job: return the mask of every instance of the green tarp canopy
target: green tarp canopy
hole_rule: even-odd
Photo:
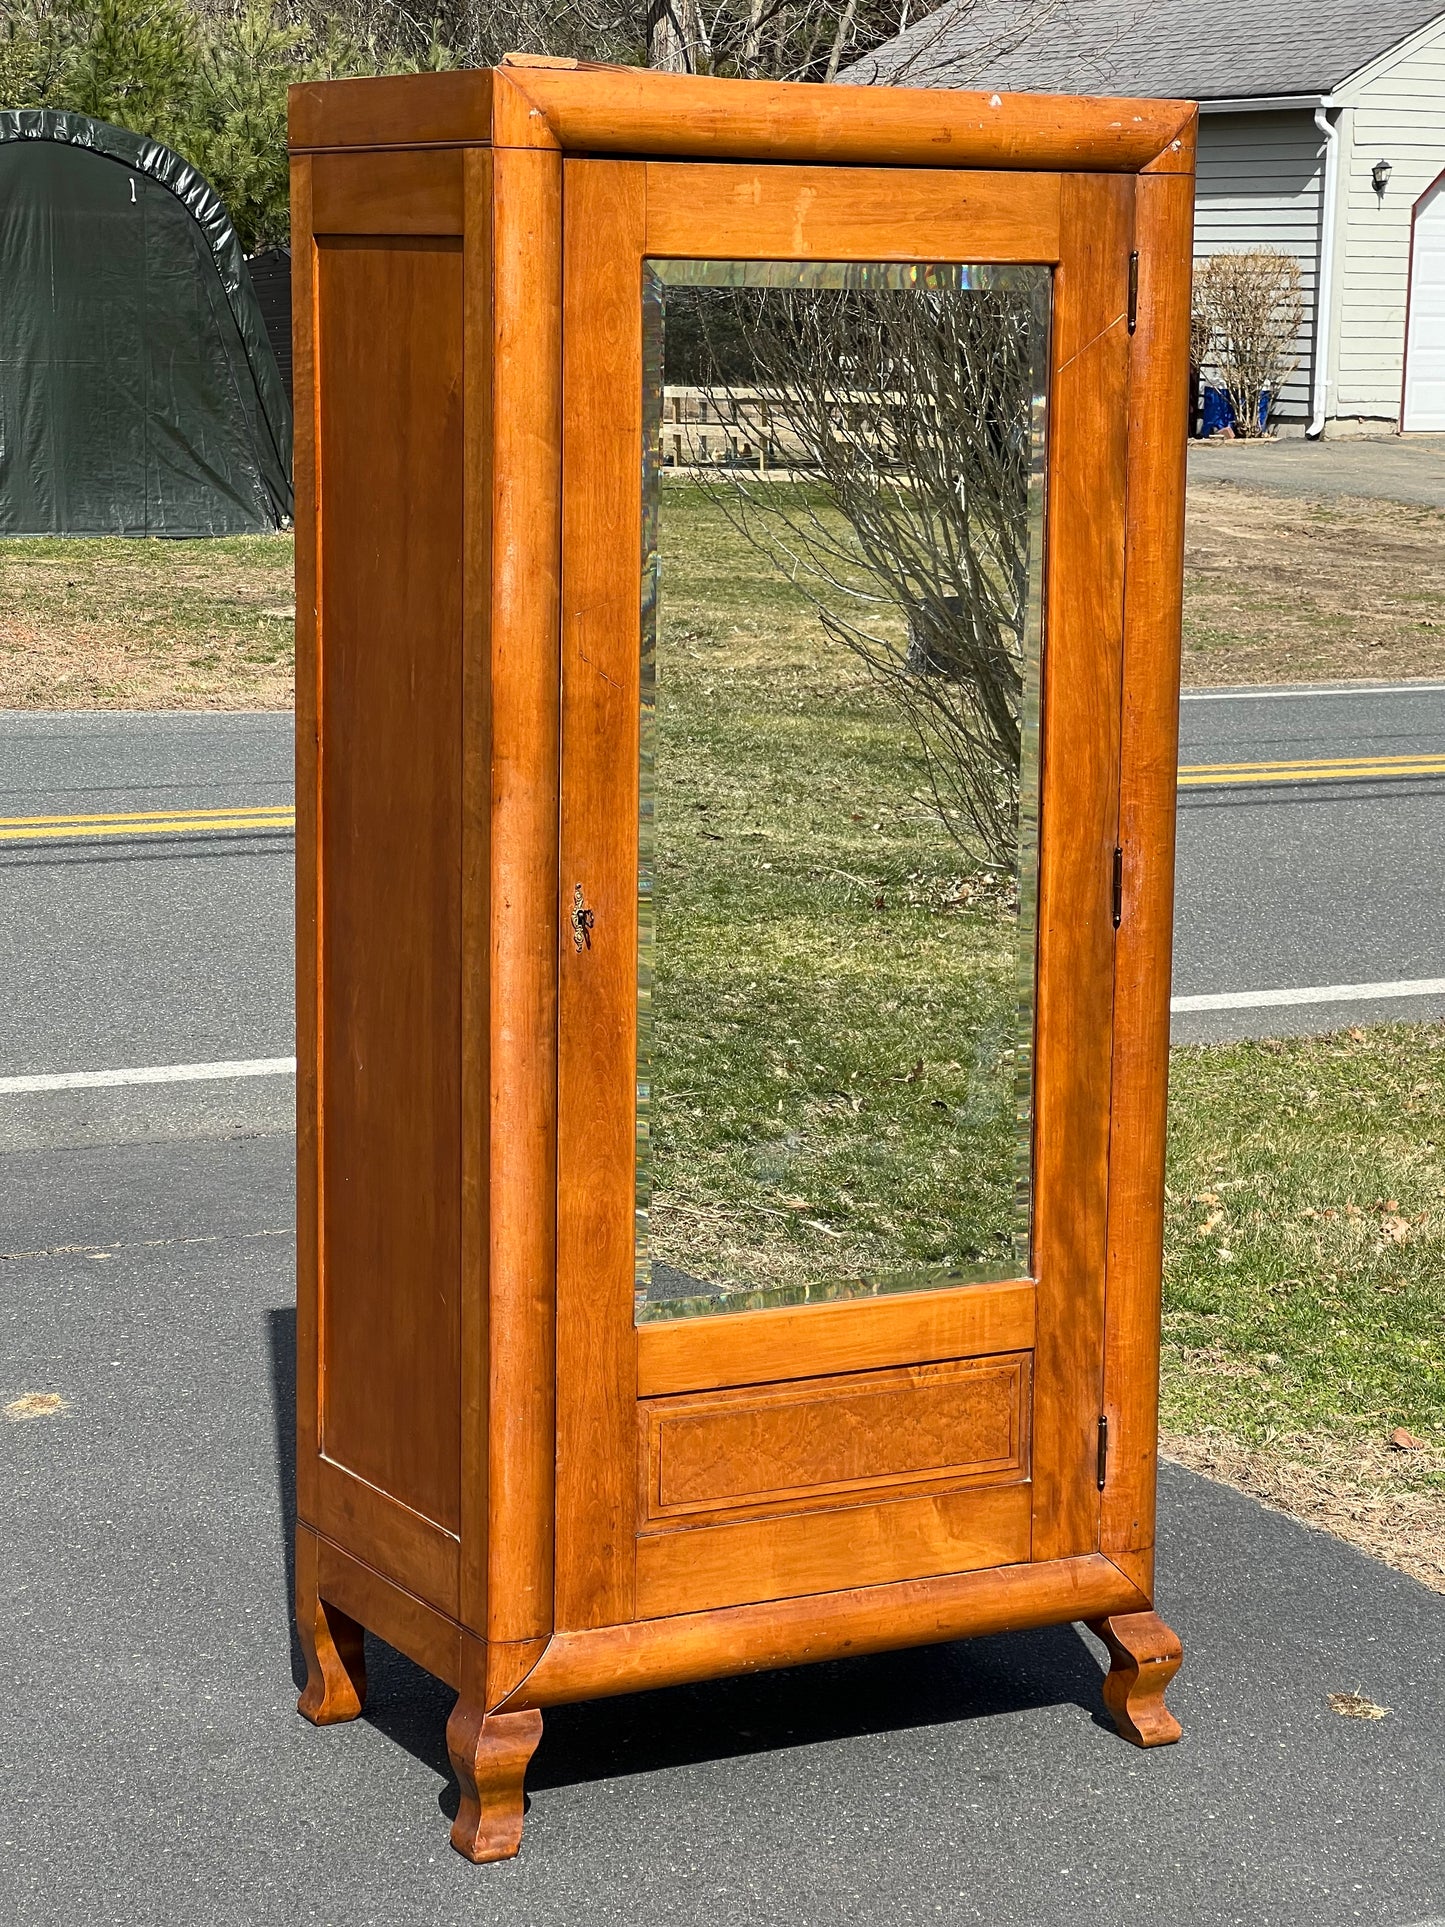
[[[189,164],[156,141],[78,115],[40,110],[0,110],[0,533],[193,537],[276,529],[291,515],[291,416],[237,238],[219,196]]]

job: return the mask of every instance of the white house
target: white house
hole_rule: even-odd
[[[1445,0],[1049,0],[946,0],[944,5],[848,71],[849,82],[1196,98],[1201,108],[1195,253],[1264,245],[1286,249],[1300,262],[1307,306],[1296,374],[1282,395],[1278,421],[1283,432],[1337,435],[1445,428]]]

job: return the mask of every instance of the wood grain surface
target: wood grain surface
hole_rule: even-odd
[[[460,1503],[458,1609],[463,1623],[484,1629],[487,1624],[489,1521],[490,1054],[491,1002],[491,630],[493,439],[492,355],[474,348],[490,341],[493,322],[493,162],[489,150],[475,147],[463,153],[463,324],[464,330],[462,732],[460,999],[461,1099]]]
[[[1117,936],[1104,1402],[1110,1425],[1110,1465],[1102,1501],[1101,1548],[1152,1563],[1155,1509],[1159,1338],[1174,878],[1174,848],[1188,392],[1189,290],[1193,216],[1193,180],[1173,176],[1137,183],[1136,243],[1140,254],[1138,324],[1131,346],[1128,502],[1119,840],[1123,853],[1122,918]]]
[[[595,68],[509,56],[499,69],[304,83],[289,89],[289,139],[292,150],[460,144],[559,148],[574,153],[1045,171],[1080,170],[1193,172],[1193,108],[1183,101],[836,86],[657,74],[633,67]]]
[[[829,259],[845,234],[849,257],[881,261],[1052,262],[1059,256],[1060,178],[1052,175],[910,170],[833,170],[781,165],[751,167],[654,162],[646,170],[646,244],[649,255],[730,258]]]
[[[1177,1635],[1152,1610],[1090,1619],[1090,1629],[1107,1647],[1111,1664],[1103,1686],[1104,1703],[1121,1736],[1143,1749],[1175,1743],[1183,1736],[1180,1724],[1164,1702],[1164,1692],[1182,1664],[1182,1647]]]
[[[807,1306],[806,1357],[799,1358],[797,1313],[792,1307],[730,1314],[725,1317],[643,1322],[636,1333],[638,1390],[644,1396],[763,1383],[782,1379],[1032,1349],[1034,1337],[1034,1285],[1022,1282],[879,1296]]]
[[[637,1617],[659,1617],[800,1595],[820,1594],[984,1567],[1014,1565],[1030,1557],[1031,1498],[1027,1481],[852,1506],[645,1534],[636,1541]]]
[[[320,1032],[323,1043],[321,1252],[322,1449],[331,1460],[452,1534],[459,1528],[460,948],[462,292],[460,249],[454,240],[328,237],[318,247],[319,462],[326,493],[320,540]]]
[[[303,1525],[296,1530],[295,1621],[306,1669],[306,1679],[298,1701],[298,1711],[314,1725],[323,1726],[348,1722],[360,1716],[366,1700],[366,1673],[363,1620],[361,1614],[350,1614],[334,1601],[324,1597],[320,1585],[319,1547],[316,1535]]]
[[[559,1633],[509,1704],[540,1707],[751,1672],[1140,1610],[1145,1602],[1118,1569],[1099,1554],[1061,1562],[1015,1565],[912,1582],[851,1589],[717,1611],[692,1613],[572,1634]]]
[[[313,234],[344,236],[459,236],[463,230],[463,155],[459,152],[440,154],[424,150],[316,154],[311,165]]]
[[[551,1630],[553,1606],[553,1406],[555,1381],[558,690],[561,311],[561,162],[546,152],[493,152],[492,335],[473,345],[492,369],[490,658],[489,1099],[488,1569],[487,1636],[500,1643],[531,1639]]]
[[[1175,142],[1192,123],[1193,108],[1181,101],[961,92],[934,89],[878,88],[665,75],[635,68],[589,69],[530,64],[512,57],[502,70],[535,102],[564,151],[865,165],[933,166],[1133,172],[1150,162],[1184,171],[1193,163]]]
[[[294,385],[293,462],[295,534],[295,809],[297,1140],[296,1492],[298,1517],[314,1524],[317,1518],[316,1469],[320,1454],[320,1216],[322,1189],[320,1146],[321,1033],[320,1028],[320,728],[319,549],[320,518],[315,335],[316,250],[310,223],[311,158],[299,157],[291,162],[293,379]]]
[[[292,151],[355,147],[379,149],[446,144],[486,144],[491,138],[493,71],[486,69],[385,76],[302,83],[288,89],[288,142]]]
[[[459,1043],[455,960],[459,934],[461,289],[459,252],[452,243],[331,241],[319,249],[320,462],[329,482],[322,535],[322,1031],[324,1039],[323,1369],[327,1387],[322,1444],[329,1457],[453,1532],[457,1526],[457,1327]],[[392,332],[416,343],[401,370],[386,349]]]
[[[434,1676],[454,1686],[460,1681],[461,1631],[453,1620],[401,1585],[391,1581],[331,1541],[322,1538],[318,1543],[316,1584],[321,1599],[367,1628]]]
[[[640,582],[641,294],[645,175],[642,165],[579,161],[566,163],[563,564],[562,679],[564,776],[557,932],[561,947],[559,1044],[557,1324],[558,1413],[556,1455],[558,1521],[557,1625],[575,1629],[633,1617],[633,1539],[636,1523],[636,1349],[633,1331]],[[575,948],[566,909],[579,885],[595,919],[590,947]]]
[[[515,1852],[539,1708],[559,1701],[1082,1617],[1107,1630],[1111,1707],[1143,1745],[1174,1736],[1161,1696],[1178,1647],[1150,1610],[1182,501],[1182,429],[1194,119],[1185,105],[760,85],[551,64],[293,89],[297,502],[298,1612],[313,1717],[351,1718],[364,1689],[363,1625],[460,1690],[449,1738],[462,1789],[457,1845],[476,1859]],[[633,1326],[642,263],[648,252],[729,258],[1041,260],[1056,267],[1050,414],[1033,1281]],[[575,947],[568,917],[576,889],[593,915],[591,946]],[[1115,839],[1123,849],[1123,919],[1115,938],[1111,885]],[[1127,329],[1129,254],[1140,252],[1139,327]],[[1113,1444],[1102,1499],[1095,1478],[1100,1414]]]
[[[1035,1558],[1054,1559],[1091,1552],[1098,1544],[1097,1441],[1101,1394],[1113,976],[1112,869],[1117,820],[1118,710],[1121,673],[1128,356],[1127,295],[1134,187],[1130,179],[1071,175],[1063,183],[1063,257],[1056,277],[1049,437],[1035,1098],[1034,1217],[1036,1304],[1034,1448]]]
[[[446,1726],[448,1753],[459,1784],[459,1807],[451,1832],[451,1845],[473,1863],[487,1863],[514,1857],[520,1846],[525,1809],[524,1782],[526,1770],[541,1738],[542,1716],[535,1710],[488,1715],[480,1701],[464,1695],[458,1702]]]

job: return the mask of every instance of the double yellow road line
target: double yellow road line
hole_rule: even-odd
[[[1250,763],[1224,763],[1180,766],[1177,782],[1181,788],[1271,784],[1292,784],[1371,780],[1445,774],[1445,754],[1336,758]]]
[[[232,832],[291,832],[295,826],[295,809],[288,805],[258,805],[245,807],[73,815],[41,815],[0,818],[0,842],[35,843],[47,841],[186,836]],[[1312,759],[1296,761],[1183,765],[1178,771],[1180,789],[1354,781],[1445,775],[1445,755]]]
[[[292,831],[295,823],[295,809],[288,805],[257,806],[241,808],[199,809],[82,815],[52,815],[0,818],[0,842],[30,843],[51,840],[88,840],[99,838],[163,836],[239,831]]]

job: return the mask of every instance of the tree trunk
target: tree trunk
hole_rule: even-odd
[[[648,63],[651,68],[666,72],[685,73],[694,71],[684,25],[686,0],[649,0],[648,17]]]

